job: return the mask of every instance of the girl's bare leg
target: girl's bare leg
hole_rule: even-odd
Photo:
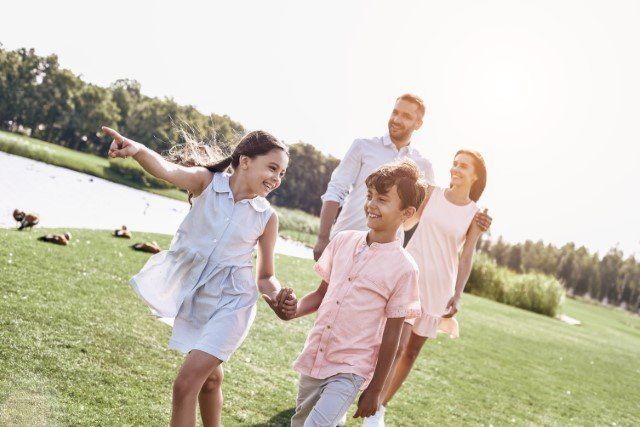
[[[173,427],[191,427],[195,426],[196,420],[196,407],[199,393],[206,380],[212,373],[222,362],[220,359],[199,350],[193,350],[187,356],[173,384],[173,395],[171,425]]]
[[[404,382],[409,374],[427,338],[416,335],[411,330],[411,325],[404,323],[400,344],[406,344],[398,346],[398,351],[394,360],[392,368],[382,393],[384,397],[383,405],[386,406]]]
[[[221,418],[222,414],[223,394],[222,395],[223,370],[222,365],[218,365],[211,373],[204,383],[200,391],[198,398],[203,427],[218,427],[222,426]]]

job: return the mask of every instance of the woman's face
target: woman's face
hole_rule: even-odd
[[[289,160],[289,156],[281,149],[273,149],[267,153],[251,158],[242,156],[240,160],[240,164],[243,169],[250,191],[255,194],[264,197],[279,187],[286,172]]]
[[[474,159],[471,155],[464,153],[459,153],[454,159],[453,164],[450,170],[451,179],[450,183],[452,186],[465,187],[470,188],[471,186],[478,178],[475,171],[474,163]]]

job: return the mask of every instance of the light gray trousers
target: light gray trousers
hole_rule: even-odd
[[[346,373],[335,375],[325,379],[317,379],[304,375],[300,375],[296,407],[296,411],[291,420],[291,427],[335,427],[342,417],[347,411],[350,405],[354,402],[365,379],[355,374]]]

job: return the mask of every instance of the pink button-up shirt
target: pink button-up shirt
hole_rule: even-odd
[[[304,349],[294,364],[296,372],[315,378],[322,379],[341,373],[353,373],[366,379],[362,387],[366,388],[374,372],[387,318],[408,318],[419,317],[421,313],[418,284],[418,270],[414,261],[398,240],[394,242],[385,244],[373,243],[365,251],[367,231],[345,231],[338,234],[332,239],[313,269],[328,283],[328,289],[318,310],[314,325],[307,338]]]

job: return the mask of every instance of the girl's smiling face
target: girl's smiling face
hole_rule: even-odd
[[[455,158],[452,166],[450,170],[451,179],[450,183],[452,186],[463,187],[470,187],[478,178],[475,171],[473,157],[465,153],[460,153]]]
[[[257,195],[264,197],[279,187],[285,174],[289,161],[289,157],[282,149],[273,149],[267,153],[251,158],[247,156],[241,156],[240,161],[240,166],[243,170],[249,191]]]

